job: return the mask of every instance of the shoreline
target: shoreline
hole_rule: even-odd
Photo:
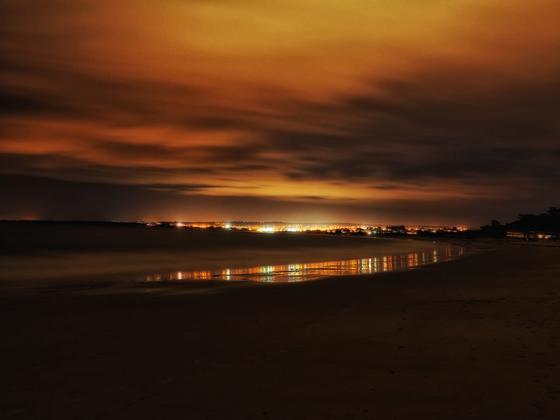
[[[331,277],[309,282],[266,285],[250,282],[232,285],[219,282],[185,283],[137,289],[137,293],[107,293],[107,289],[77,290],[71,289],[27,295],[0,295],[0,326],[8,339],[0,342],[0,364],[9,388],[2,394],[0,408],[11,419],[99,419],[189,418],[202,419],[364,419],[437,420],[557,418],[560,413],[560,281],[560,247],[481,243],[473,247],[492,248],[452,261],[426,266],[418,270],[347,277]]]
[[[224,249],[212,250],[187,249],[182,251],[175,249],[142,249],[129,252],[123,251],[111,251],[110,246],[107,251],[85,249],[79,252],[46,248],[30,255],[22,253],[0,257],[1,270],[0,275],[0,288],[15,285],[25,286],[44,285],[68,281],[77,282],[95,282],[96,280],[130,282],[149,274],[227,269],[241,269],[269,265],[322,263],[327,261],[360,259],[427,251],[444,246],[449,242],[407,238],[338,237],[323,235],[310,235],[278,234],[274,237],[253,233],[249,234],[250,243],[244,244],[248,234],[211,234],[206,237],[202,236],[203,242],[218,239],[218,245],[225,246],[220,243],[233,237],[237,242]],[[189,240],[189,235],[185,234],[185,239]],[[195,239],[201,238],[199,233]]]

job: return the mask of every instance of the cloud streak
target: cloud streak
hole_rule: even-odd
[[[252,1],[168,3],[149,7],[126,1],[118,11],[109,1],[3,2],[1,42],[0,174],[15,185],[3,191],[1,215],[17,216],[17,199],[30,205],[42,183],[59,191],[83,187],[99,200],[131,191],[130,217],[202,216],[201,208],[214,217],[246,217],[349,219],[395,221],[400,218],[412,221],[434,217],[478,224],[494,210],[498,218],[513,203],[534,207],[554,205],[560,198],[554,187],[560,180],[559,112],[560,108],[560,62],[554,53],[560,39],[560,31],[551,17],[560,10],[556,2],[545,0],[529,5],[519,1],[381,2],[375,7],[366,2],[297,2],[298,13],[286,6],[260,6]],[[158,210],[140,203],[142,193],[160,203]],[[113,210],[126,217],[126,206],[119,202]],[[98,216],[109,217],[112,210],[110,203]],[[35,198],[37,208],[45,208],[43,199]],[[29,191],[27,198],[15,192],[18,188]],[[75,214],[87,214],[74,207]]]

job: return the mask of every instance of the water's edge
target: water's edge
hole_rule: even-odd
[[[452,260],[461,257],[466,250],[460,246],[448,244],[435,246],[430,250],[384,255],[362,258],[333,260],[307,263],[296,262],[288,264],[266,265],[258,265],[250,267],[226,267],[218,269],[204,270],[190,270],[152,273],[140,277],[140,281],[150,282],[189,281],[197,280],[206,281],[212,280],[221,281],[251,281],[271,283],[299,282],[314,280],[325,277],[371,274],[409,270],[435,263]]]

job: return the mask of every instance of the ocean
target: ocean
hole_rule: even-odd
[[[0,223],[0,286],[13,285],[27,287],[62,282],[99,282],[103,281],[128,282],[229,281],[254,281],[271,283],[308,281],[330,276],[372,274],[413,269],[426,265],[454,259],[463,254],[463,248],[448,243],[425,240],[383,238],[303,233],[284,233],[266,234],[240,231],[214,230],[192,230],[172,228],[151,228],[138,224],[4,223]]]

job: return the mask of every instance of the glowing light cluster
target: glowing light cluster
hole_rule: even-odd
[[[296,224],[292,223],[272,222],[189,222],[178,221],[174,222],[151,222],[144,224],[148,227],[161,227],[170,226],[178,228],[193,229],[216,229],[235,230],[262,233],[296,233],[309,232],[330,233],[353,234],[364,234],[370,236],[383,235],[387,234],[416,235],[423,232],[429,232],[434,234],[445,233],[455,233],[464,232],[469,229],[465,226],[452,227],[442,226],[384,226],[363,224],[341,223],[302,223]]]
[[[263,233],[272,233],[276,232],[276,231],[275,227],[271,226],[268,226],[264,225],[266,226],[262,226],[258,228],[257,227],[257,231]]]

